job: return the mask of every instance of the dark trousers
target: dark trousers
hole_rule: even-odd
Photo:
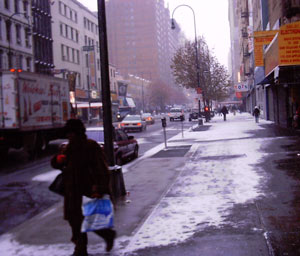
[[[83,217],[78,216],[74,216],[69,220],[68,220],[72,230],[72,236],[71,240],[75,245],[74,255],[83,256],[88,255],[87,252],[87,243],[88,245],[87,233],[82,233],[81,230],[81,226],[83,219]],[[116,232],[111,229],[103,229],[95,231],[94,232],[105,240],[106,244],[109,240],[114,238],[115,233]]]
[[[88,245],[87,233],[82,233],[81,230],[81,226],[83,219],[83,217],[81,216],[71,216],[73,217],[68,220],[72,230],[72,236],[71,240],[75,245],[75,249],[74,251],[75,255],[87,255],[87,243]]]
[[[226,114],[223,114],[223,118],[225,122],[226,120]]]

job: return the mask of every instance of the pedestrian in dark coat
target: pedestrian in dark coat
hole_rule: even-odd
[[[87,138],[85,134],[85,128],[80,119],[69,119],[65,126],[65,132],[69,142],[66,147],[65,152],[65,157],[61,162],[61,158],[54,156],[51,161],[52,167],[63,170],[64,198],[64,217],[70,224],[72,231],[72,236],[71,240],[75,245],[74,256],[87,256],[87,233],[81,233],[81,225],[83,220],[82,209],[82,196],[84,195],[90,197],[97,197],[101,198],[105,194],[111,195],[109,183],[109,170],[107,166],[103,150],[98,143]],[[95,232],[105,240],[106,244],[106,250],[111,251],[116,233],[113,229],[104,229]]]
[[[225,122],[226,120],[226,115],[228,114],[228,110],[226,106],[224,105],[221,110],[221,113],[223,114],[223,118]]]
[[[257,106],[255,106],[253,111],[253,115],[255,118],[255,122],[258,123],[259,122],[260,110]]]

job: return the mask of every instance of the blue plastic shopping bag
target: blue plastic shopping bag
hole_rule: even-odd
[[[99,199],[85,199],[82,206],[84,218],[81,228],[81,232],[85,232],[94,231],[107,228],[113,228],[114,215],[112,202],[111,201],[108,196],[104,196],[103,198]]]

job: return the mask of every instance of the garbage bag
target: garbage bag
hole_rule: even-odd
[[[81,228],[81,232],[86,232],[109,228],[113,228],[114,218],[113,205],[108,195],[100,199],[96,198],[92,199],[84,197],[82,209],[84,218]]]

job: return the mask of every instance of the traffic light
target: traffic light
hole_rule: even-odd
[[[209,110],[209,108],[207,106],[204,108],[205,112],[208,112]]]

